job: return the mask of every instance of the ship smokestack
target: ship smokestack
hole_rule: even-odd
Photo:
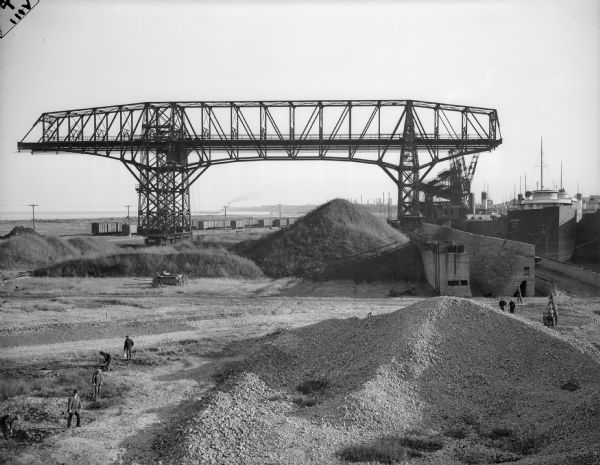
[[[468,207],[472,214],[475,214],[476,212],[475,197],[475,193],[471,192],[469,194],[469,202]]]

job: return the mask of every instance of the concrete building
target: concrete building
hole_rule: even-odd
[[[449,295],[463,297],[471,297],[470,282],[470,278],[469,257],[463,245],[455,245],[447,243],[433,242],[427,242],[421,243],[417,242],[420,251],[426,278],[430,285],[441,295]]]
[[[434,241],[463,244],[469,260],[469,281],[473,295],[485,295],[510,297],[516,293],[517,287],[520,287],[524,296],[535,296],[535,245],[491,237],[477,235],[462,231],[428,223],[424,223],[418,232],[423,242]]]

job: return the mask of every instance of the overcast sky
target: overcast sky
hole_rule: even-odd
[[[42,112],[147,101],[190,100],[409,99],[497,108],[504,142],[497,150],[481,155],[473,186],[477,196],[487,182],[494,200],[508,199],[526,174],[530,189],[539,178],[539,137],[544,136],[545,184],[559,183],[562,160],[564,187],[574,196],[578,185],[585,195],[600,194],[600,2],[596,0],[492,1],[449,0],[344,2],[340,1],[109,1],[42,0],[0,43],[0,220],[17,210],[27,212],[27,204],[36,203],[40,211],[102,210],[121,211],[126,204],[137,205],[134,179],[119,162],[90,156],[16,153],[16,146]],[[216,210],[233,199],[237,205],[286,204],[319,204],[335,197],[372,199],[388,192],[396,199],[395,185],[380,168],[363,164],[319,162],[262,162],[224,165],[210,168],[191,189],[192,210]]]

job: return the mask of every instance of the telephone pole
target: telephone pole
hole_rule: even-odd
[[[127,209],[127,225],[128,235],[131,236],[130,221],[130,209],[131,205],[125,205],[125,206]]]
[[[278,204],[279,210],[279,226],[281,229],[281,224],[282,208],[282,204]]]
[[[33,229],[35,232],[35,207],[40,205],[36,204],[30,204],[28,205],[32,207],[32,217]]]
[[[227,219],[227,206],[225,206],[227,205],[223,206],[224,210],[224,224],[223,229],[227,228],[226,227]]]

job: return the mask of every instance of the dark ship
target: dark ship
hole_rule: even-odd
[[[562,262],[570,260],[575,246],[577,210],[564,190],[541,189],[526,193],[525,199],[515,204],[514,208],[508,211],[508,239],[528,243],[535,245],[535,254]]]

